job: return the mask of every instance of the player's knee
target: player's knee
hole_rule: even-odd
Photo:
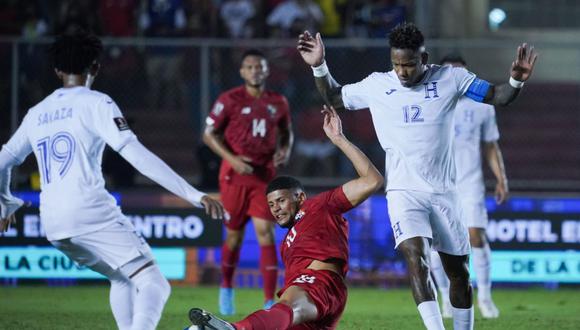
[[[450,268],[447,275],[450,281],[455,283],[462,284],[468,284],[469,282],[469,276],[470,276],[468,268],[466,264],[461,264],[463,265],[458,265],[455,267],[450,267]]]

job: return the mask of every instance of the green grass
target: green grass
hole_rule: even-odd
[[[108,304],[108,288],[104,286],[85,286],[58,288],[24,286],[15,288],[0,288],[0,329],[115,329],[115,324]],[[483,320],[476,309],[476,329],[527,329],[580,329],[580,291],[572,289],[564,289],[556,291],[547,291],[542,289],[494,290],[494,298],[501,312],[500,318],[495,320]],[[408,289],[351,289],[346,310],[339,325],[339,329],[423,329],[422,325]],[[190,288],[186,287],[174,287],[158,329],[182,330],[188,323],[187,312],[190,307],[201,307],[215,312],[217,308],[217,288],[213,287]],[[257,290],[239,289],[235,292],[238,312],[231,320],[238,320],[261,306],[261,292]],[[447,319],[446,327],[452,330],[452,323]]]

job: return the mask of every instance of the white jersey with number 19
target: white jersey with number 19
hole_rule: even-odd
[[[35,153],[41,178],[40,215],[48,240],[59,240],[103,229],[116,221],[123,216],[113,197],[106,190],[101,168],[102,154],[106,143],[117,152],[136,137],[129,128],[118,107],[107,95],[84,87],[59,88],[27,112],[21,125],[4,147],[11,155],[21,163],[31,152]]]
[[[387,190],[407,190],[431,193],[443,193],[455,187],[455,178],[456,174],[453,153],[453,111],[459,98],[466,92],[476,76],[465,69],[448,66],[428,65],[423,80],[411,87],[403,87],[394,71],[383,73],[374,72],[360,82],[343,86],[342,91],[343,102],[347,110],[370,109],[376,133],[383,149],[386,153]]]

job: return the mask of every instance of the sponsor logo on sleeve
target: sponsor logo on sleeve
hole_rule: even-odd
[[[120,117],[113,118],[113,119],[119,131],[129,130],[130,129],[128,124],[125,118],[121,117]]]

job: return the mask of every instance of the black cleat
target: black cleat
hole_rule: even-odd
[[[234,326],[228,322],[219,318],[212,314],[208,312],[198,308],[192,308],[189,312],[189,318],[192,324],[198,326],[199,329],[218,330],[236,330]]]

